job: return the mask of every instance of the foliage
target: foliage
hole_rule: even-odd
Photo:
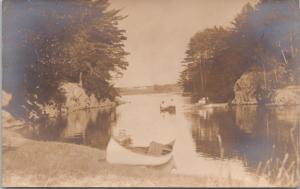
[[[124,35],[125,31],[118,28],[118,21],[124,18],[118,15],[120,10],[109,10],[109,5],[108,0],[93,0],[83,1],[79,0],[65,1],[55,0],[51,1],[43,0],[36,0],[26,1],[10,0],[3,3],[3,42],[4,88],[15,94],[14,103],[20,105],[29,111],[37,107],[36,104],[49,104],[51,101],[60,106],[64,101],[64,96],[59,89],[60,85],[65,82],[82,82],[82,86],[89,95],[94,94],[98,99],[109,98],[113,100],[117,93],[111,81],[113,77],[120,77],[128,64],[125,60],[125,57],[128,53],[124,51],[123,41],[127,39]]]
[[[185,92],[191,92],[199,98],[206,96],[210,98],[212,102],[224,102],[232,100],[234,96],[233,87],[238,78],[244,73],[251,70],[260,70],[265,73],[263,90],[269,90],[285,86],[289,84],[299,83],[298,79],[299,71],[299,61],[296,60],[299,56],[299,23],[299,17],[298,2],[293,0],[289,1],[279,1],[261,0],[254,6],[247,4],[232,22],[232,27],[225,29],[221,27],[210,28],[196,34],[191,38],[183,65],[184,69],[181,74],[180,81],[179,81]],[[267,72],[274,72],[274,74],[267,74]],[[272,78],[267,78],[267,75],[271,75]]]

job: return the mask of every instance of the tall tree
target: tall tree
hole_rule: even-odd
[[[184,69],[181,74],[180,83],[186,92],[191,92],[199,98],[207,95],[213,102],[221,102],[233,100],[234,94],[233,87],[238,78],[244,73],[251,70],[262,71],[264,84],[263,85],[264,90],[270,90],[292,84],[299,83],[299,60],[299,40],[300,36],[299,31],[299,3],[294,0],[285,1],[269,0],[261,0],[254,6],[247,4],[232,22],[232,27],[226,29],[222,28],[216,28],[207,29],[194,35],[190,41],[183,64]]]
[[[68,0],[64,1],[58,0],[49,1],[45,0],[36,0],[26,1],[10,0],[3,3],[3,56],[4,73],[3,84],[4,88],[14,94],[12,110],[17,113],[26,113],[25,108],[29,111],[37,104],[47,104],[51,102],[58,105],[64,101],[64,96],[58,87],[64,82],[79,82],[79,76],[82,76],[82,86],[88,94],[94,94],[98,99],[105,98],[113,99],[117,94],[111,82],[112,78],[119,76],[128,64],[124,59],[127,54],[124,50],[123,41],[127,39],[124,35],[125,31],[118,28],[118,21],[124,18],[119,15],[119,10],[109,10],[109,4],[108,0]],[[23,111],[15,108],[23,106]]]

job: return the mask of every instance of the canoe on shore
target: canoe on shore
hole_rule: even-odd
[[[113,137],[112,136],[107,147],[106,154],[106,158],[107,162],[115,164],[137,165],[141,165],[154,166],[161,165],[166,163],[172,158],[173,154],[173,149],[175,142],[175,140],[167,144],[162,144],[154,142],[150,143],[149,147],[131,147],[123,146]]]

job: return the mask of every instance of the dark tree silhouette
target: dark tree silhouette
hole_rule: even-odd
[[[128,64],[124,58],[128,53],[124,51],[123,41],[127,39],[124,35],[125,31],[118,28],[118,21],[125,17],[119,16],[119,10],[109,10],[109,4],[108,0],[68,0],[64,1],[58,0],[38,0],[24,1],[12,0],[3,2],[3,68],[4,72],[3,85],[5,89],[14,94],[12,105],[14,108],[23,106],[23,109],[13,110],[13,112],[25,115],[24,109],[29,111],[36,107],[37,110],[36,104],[46,104],[53,102],[58,105],[64,102],[64,96],[58,87],[64,82],[81,82],[82,86],[89,95],[94,94],[99,99],[108,98],[113,100],[117,93],[111,81],[115,77],[119,77],[126,68]]]
[[[180,81],[179,81],[185,92],[190,92],[198,98],[206,96],[210,98],[213,102],[224,102],[232,100],[234,97],[233,87],[238,78],[245,72],[253,70],[263,72],[264,76],[262,90],[267,91],[293,84],[299,84],[299,61],[296,60],[299,58],[299,40],[300,36],[299,29],[299,6],[298,2],[294,0],[286,1],[261,0],[254,6],[247,4],[232,22],[232,27],[226,29],[214,27],[195,34],[190,41],[183,64],[184,69],[181,74]]]

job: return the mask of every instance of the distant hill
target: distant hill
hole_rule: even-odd
[[[142,94],[157,93],[169,93],[180,92],[182,91],[180,87],[176,84],[166,84],[162,85],[156,85],[137,87],[127,87],[117,88],[117,91],[122,95]]]

